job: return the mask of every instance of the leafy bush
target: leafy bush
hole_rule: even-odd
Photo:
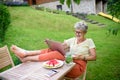
[[[120,0],[108,0],[108,4],[107,7],[108,11],[113,17],[114,18],[115,17],[119,19],[120,19],[120,7],[119,3],[120,5]],[[112,33],[113,35],[117,35],[118,31],[120,30],[119,26],[116,28],[111,28],[109,29],[109,33]],[[120,20],[118,23],[120,24]]]
[[[120,0],[108,0],[108,3],[107,8],[110,14],[114,17],[116,17],[120,19],[120,7],[119,3],[120,5]]]
[[[1,4],[0,5],[0,42],[3,41],[4,41],[5,32],[7,29],[10,23],[10,14],[6,6],[5,6]]]

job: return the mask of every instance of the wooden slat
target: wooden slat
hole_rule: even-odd
[[[7,61],[11,61],[10,60],[9,56],[5,56],[7,57],[4,57],[0,59],[0,63],[3,63]]]
[[[12,64],[13,67],[14,65],[14,64],[11,57],[9,52],[7,46],[3,46],[5,47],[0,48],[0,69],[11,64]]]
[[[9,56],[7,53],[0,53],[0,59],[4,57]]]
[[[7,61],[0,64],[0,69],[5,67],[6,66],[7,66],[11,64],[11,61]]]

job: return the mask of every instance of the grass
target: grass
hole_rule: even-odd
[[[25,49],[29,50],[33,50],[47,48],[46,44],[44,43],[44,39],[48,38],[62,42],[66,39],[70,38],[74,36],[73,27],[75,22],[79,21],[80,20],[76,18],[69,15],[61,14],[55,14],[43,11],[36,10],[30,7],[9,7],[9,10],[11,14],[12,23],[10,25],[6,33],[5,37],[5,41],[2,43],[0,43],[0,46],[2,46],[6,44],[10,48],[11,45],[14,44]],[[119,63],[120,51],[120,41],[119,43],[120,37],[120,32],[118,32],[117,36],[112,35],[108,36],[106,35],[107,31],[108,28],[112,27],[116,27],[120,26],[120,24],[118,24],[112,21],[102,17],[101,16],[89,15],[88,18],[98,21],[107,25],[104,27],[99,27],[99,26],[88,23],[89,28],[86,37],[91,38],[93,39],[96,45],[97,60],[95,61],[89,61],[88,63],[87,76],[87,80],[118,80],[120,79],[119,74],[120,76],[120,67]],[[19,59],[11,52],[12,57],[16,65],[20,63]]]

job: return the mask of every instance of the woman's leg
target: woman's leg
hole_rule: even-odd
[[[65,60],[65,58],[60,52],[56,51],[49,51],[47,48],[46,51],[44,49],[44,53],[45,51],[46,53],[42,54],[43,51],[41,50],[41,54],[39,56],[39,61],[45,61],[53,59],[64,60]],[[47,51],[48,51],[49,52],[47,52]]]
[[[28,51],[18,47],[14,45],[11,47],[11,49],[22,62],[31,61],[44,61],[53,59],[57,59],[64,60],[65,59],[63,55],[57,51],[53,51],[49,49],[40,50],[32,51]]]
[[[29,56],[19,59],[23,62],[31,61],[38,62],[39,60],[39,55],[34,55],[36,56]]]
[[[66,77],[72,78],[73,80],[80,76],[81,75],[82,75],[85,69],[86,65],[87,62],[82,60],[74,60],[74,61],[76,64],[72,69],[71,71],[67,73]]]
[[[29,51],[21,48],[14,45],[11,46],[11,51],[13,51],[18,57],[23,58],[27,56],[31,56],[38,55],[41,53],[41,50],[39,50]]]
[[[26,56],[30,56],[39,55],[41,52],[41,50],[35,50],[31,51],[27,51],[27,52]]]
[[[22,62],[33,61],[45,61],[49,60],[54,59],[64,60],[65,58],[62,54],[57,51],[52,51],[46,52],[49,50],[47,49],[43,50],[41,50],[42,53],[38,55],[28,56],[27,56],[23,58],[19,58]]]
[[[27,56],[23,58],[19,58],[22,62],[33,61],[45,61],[49,60],[54,59],[64,60],[65,58],[62,54],[57,51],[52,51],[48,49],[41,50],[41,52],[39,55]]]

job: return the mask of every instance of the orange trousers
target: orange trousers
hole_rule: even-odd
[[[57,51],[53,51],[50,49],[44,49],[42,50],[41,51],[41,52],[39,56],[39,60],[41,61],[45,61],[53,59],[64,60],[65,60],[65,58],[61,53]]]
[[[85,71],[86,65],[87,62],[82,60],[73,60],[74,64],[75,62],[76,64],[72,69],[71,71],[67,73],[66,77],[72,78],[76,78],[80,76],[80,74],[81,76],[84,71]]]
[[[43,49],[45,50],[41,50],[41,52],[39,56],[39,60],[41,61],[45,61],[53,59],[64,60],[65,60],[65,58],[61,53],[57,51],[53,51],[49,49]],[[86,66],[86,61],[80,60],[73,60],[76,64],[71,71],[67,73],[66,77],[75,78],[79,77],[84,71]]]

